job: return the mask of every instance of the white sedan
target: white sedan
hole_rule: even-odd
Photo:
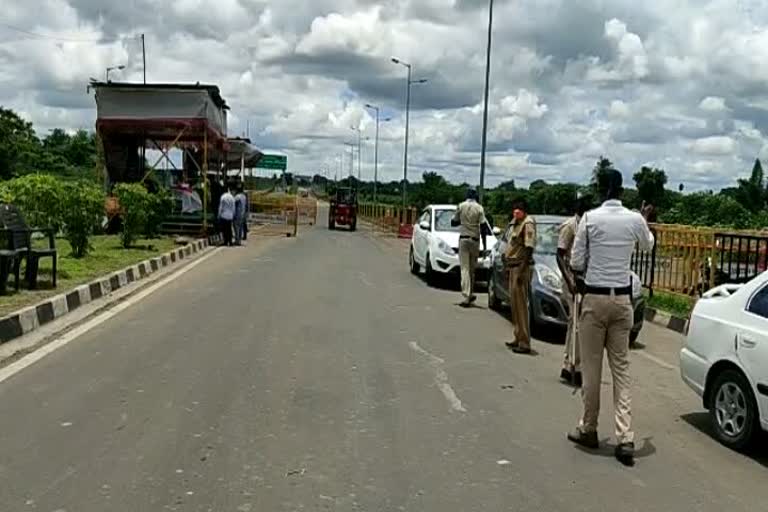
[[[451,226],[451,219],[455,216],[456,205],[429,205],[422,212],[417,222],[414,226],[409,255],[409,263],[412,273],[419,274],[421,270],[425,272],[428,283],[433,284],[439,276],[452,275],[459,276],[460,272],[459,255],[459,227]],[[487,250],[483,250],[483,246],[481,241],[481,252],[478,262],[477,269],[478,277],[482,280],[488,276],[490,268],[490,251],[497,241],[495,236],[489,234],[486,241]],[[495,234],[499,234],[501,230],[497,229],[490,230]]]
[[[681,352],[681,378],[703,398],[704,407],[709,410],[715,433],[720,442],[734,449],[741,450],[747,448],[760,430],[768,430],[768,271],[744,285],[722,285],[708,292],[699,300],[692,313],[686,343]]]

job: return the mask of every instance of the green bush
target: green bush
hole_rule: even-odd
[[[43,228],[54,228],[57,232],[61,229],[63,222],[62,218],[63,210],[64,187],[60,180],[52,175],[40,174],[30,174],[4,182],[0,188],[0,198],[3,202],[15,204],[23,214],[27,223],[30,227]]]
[[[151,204],[151,197],[149,193],[141,184],[133,183],[122,183],[115,186],[113,193],[117,198],[122,212],[123,224],[123,230],[121,236],[123,247],[128,248],[146,229]]]
[[[63,209],[62,219],[64,235],[72,247],[72,253],[75,258],[80,258],[86,255],[90,247],[89,238],[99,227],[103,219],[105,208],[105,196],[101,188],[89,183],[72,182],[64,184]]]
[[[172,213],[174,204],[173,195],[166,189],[160,189],[157,193],[149,195],[149,205],[146,224],[144,233],[146,238],[155,238],[159,233],[159,228],[163,221]]]

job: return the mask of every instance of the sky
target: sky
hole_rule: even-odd
[[[94,130],[96,112],[93,95],[85,92],[89,77],[103,78],[106,66],[126,65],[125,70],[112,73],[113,80],[141,81],[143,72],[139,34],[146,36],[148,82],[216,83],[230,106],[229,134],[236,137],[247,132],[260,149],[288,154],[289,170],[299,174],[347,174],[351,157],[345,142],[357,143],[356,126],[363,134],[361,169],[363,179],[372,179],[376,115],[364,105],[379,105],[381,114],[379,145],[379,178],[397,180],[403,175],[406,68],[391,62],[393,56],[412,64],[413,78],[429,80],[412,86],[408,179],[416,179],[425,171],[436,171],[452,182],[477,184],[479,177],[488,12],[487,0],[37,0],[4,0],[0,15],[0,105],[12,108],[34,123],[40,135],[55,127]],[[486,184],[490,186],[512,179],[522,186],[536,180],[586,182],[599,155],[608,156],[628,179],[643,165],[666,169],[672,189],[683,183],[687,190],[719,189],[748,174],[756,157],[768,158],[768,0],[495,0]]]

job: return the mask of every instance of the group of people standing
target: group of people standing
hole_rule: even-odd
[[[218,216],[219,226],[223,239],[224,245],[228,246],[237,245],[242,245],[242,241],[247,239],[247,231],[248,233],[247,221],[249,208],[247,195],[241,182],[234,186],[230,184],[222,195],[219,202]]]
[[[597,434],[603,359],[606,352],[613,381],[616,445],[615,456],[624,465],[633,465],[635,449],[632,424],[629,364],[629,338],[633,322],[631,257],[636,248],[643,251],[650,250],[655,242],[648,225],[648,216],[652,214],[652,207],[643,207],[641,212],[629,210],[622,205],[623,179],[619,171],[610,171],[602,176],[598,185],[605,195],[603,204],[592,211],[586,198],[579,198],[574,216],[560,226],[557,258],[564,282],[563,297],[568,305],[569,316],[564,362],[560,378],[582,389],[583,412],[578,425],[567,437],[571,441],[590,450],[600,447]],[[506,345],[517,354],[532,354],[528,304],[536,241],[536,225],[524,201],[513,204],[513,217],[508,228],[507,248],[501,256],[509,275],[509,292],[515,337]],[[465,202],[459,204],[453,223],[460,226],[460,253],[463,301],[460,305],[467,307],[474,302],[474,274],[485,215],[474,191],[470,191]]]

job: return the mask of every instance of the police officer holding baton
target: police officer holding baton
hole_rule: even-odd
[[[583,414],[578,427],[567,438],[573,442],[591,449],[599,448],[597,432],[603,358],[606,351],[612,376],[615,414],[615,432],[618,444],[615,449],[615,456],[624,465],[634,464],[634,435],[632,428],[629,364],[629,336],[633,321],[633,311],[631,303],[632,284],[630,270],[630,260],[636,246],[643,251],[652,249],[654,238],[649,229],[645,217],[649,212],[646,208],[642,215],[625,208],[619,199],[622,193],[622,174],[612,169],[601,178],[600,189],[606,191],[606,200],[600,207],[585,214],[579,224],[572,253],[571,264],[575,271],[585,271],[585,283],[579,323],[583,380]]]

